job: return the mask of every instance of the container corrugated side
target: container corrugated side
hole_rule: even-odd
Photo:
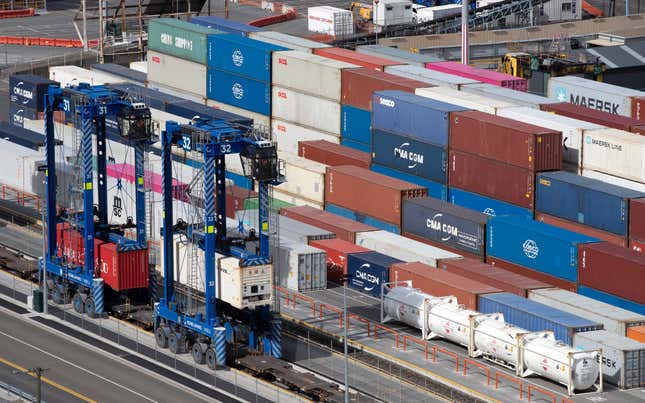
[[[324,140],[314,140],[312,141],[298,141],[298,155],[304,158],[332,166],[345,165],[353,165],[369,169],[371,160],[370,154]]]
[[[583,168],[588,169],[595,170],[641,183],[645,183],[645,136],[641,136],[615,129],[600,129],[587,131],[584,136],[583,155]]]
[[[465,92],[497,97],[501,98],[510,102],[527,107],[539,109],[540,105],[547,104],[556,103],[559,101],[543,96],[515,90],[486,83],[482,83],[478,84],[463,85],[460,89]]]
[[[91,71],[98,71],[110,75],[114,76],[116,78],[125,78],[126,80],[138,83],[144,83],[146,80],[147,66],[146,69],[146,73],[141,72],[115,63],[99,63],[91,66]]]
[[[599,290],[582,285],[578,286],[578,293],[603,302],[643,315],[645,315],[645,305],[637,303],[621,297]]]
[[[284,153],[299,154],[299,142],[304,141],[315,141],[322,140],[331,143],[338,144],[340,139],[337,134],[322,131],[318,129],[314,129],[283,120],[275,118],[271,120],[271,130],[273,137],[277,142],[278,154]]]
[[[625,236],[617,235],[613,233],[601,230],[582,224],[572,221],[536,211],[535,214],[535,220],[567,230],[596,238],[601,241],[605,241],[624,247],[628,247],[628,240]]]
[[[357,69],[344,69],[342,73],[342,103],[366,110],[372,110],[372,103],[373,93],[377,91],[390,90],[395,90],[413,93],[416,88],[428,87],[426,83],[420,81],[385,73],[367,68],[361,68]]]
[[[348,283],[349,286],[367,294],[377,297],[381,297],[381,287],[383,283],[389,282],[389,267],[393,264],[402,262],[400,260],[378,252],[366,252],[362,253],[353,253],[348,256],[348,274],[349,278]]]
[[[348,105],[341,105],[341,135],[342,139],[357,142],[366,145],[368,149],[362,151],[370,152],[369,147],[371,147],[372,137],[372,129],[371,125],[372,113],[368,110],[361,109]]]
[[[358,52],[348,49],[334,47],[329,48],[313,49],[314,54],[336,60],[358,65],[372,70],[383,71],[386,66],[399,65],[403,63],[388,59],[381,56],[375,56],[357,53]]]
[[[209,99],[213,99],[217,101],[226,103],[239,108],[247,109],[251,111],[265,115],[270,115],[272,102],[271,85],[268,83],[216,69],[208,69],[207,82],[207,95]]]
[[[288,243],[284,245],[279,245],[277,249],[278,275],[280,286],[288,288],[299,292],[306,291],[325,289],[327,281],[326,254],[323,250],[304,244],[294,243]]]
[[[327,280],[333,282],[342,284],[344,274],[347,274],[347,262],[349,254],[365,252],[369,252],[369,249],[361,247],[353,243],[340,239],[328,239],[324,240],[313,241],[309,244],[314,247],[325,251],[327,256]]]
[[[493,217],[500,215],[506,215],[522,217],[532,219],[534,214],[532,210],[524,208],[502,201],[463,190],[452,187],[448,189],[448,201],[453,204],[483,213]]]
[[[335,238],[335,234],[331,232],[300,222],[284,216],[278,216],[279,220],[280,236],[297,243],[304,243],[308,244],[310,241],[324,239],[331,239]],[[257,228],[259,221],[258,210],[244,210],[236,212],[236,220],[240,221],[246,226],[250,228]]]
[[[405,77],[425,82],[434,86],[441,86],[453,88],[459,90],[462,86],[474,84],[479,84],[480,82],[476,80],[465,78],[450,74],[431,70],[421,67],[410,65],[402,65],[400,66],[390,66],[386,67],[385,72],[389,74]]]
[[[191,93],[196,94],[202,98],[206,98],[207,80],[206,82],[207,70],[205,65],[158,52],[153,50],[148,50],[148,73],[147,77],[148,81],[179,90]],[[190,76],[190,81],[185,78]]]
[[[645,240],[645,197],[643,198],[630,200],[629,231],[629,237],[632,239],[641,240]]]
[[[605,127],[618,129],[622,130],[631,131],[631,127],[642,124],[637,119],[589,108],[582,106],[573,104],[566,102],[556,102],[558,103],[546,104],[541,105],[541,110],[551,113],[582,121],[593,123]]]
[[[321,205],[324,203],[325,170],[327,166],[323,164],[303,158],[293,154],[281,153],[279,158],[285,162],[285,181],[275,188],[280,190],[314,202]]]
[[[213,29],[200,26],[183,21],[171,18],[160,18],[156,19],[151,19],[148,28],[148,49],[184,59],[190,60],[205,65],[207,62],[207,52],[208,44],[207,39],[209,35],[218,34],[223,32]],[[187,75],[174,73],[180,77],[192,77]]]
[[[424,178],[403,172],[372,162],[370,169],[374,172],[411,183],[417,185],[421,186],[427,189],[427,195],[430,197],[441,200],[447,200],[448,188],[445,184],[437,182]]]
[[[312,49],[332,47],[330,45],[319,42],[306,39],[296,36],[274,31],[263,31],[261,32],[250,32],[248,36],[250,38],[280,46],[294,50],[309,53],[311,53]]]
[[[356,233],[376,231],[377,229],[368,225],[336,215],[332,213],[306,206],[300,206],[294,207],[281,208],[280,214],[316,227],[335,233],[336,239],[340,239],[354,243],[356,240]]]
[[[486,262],[494,266],[510,272],[522,275],[548,284],[553,287],[557,287],[574,292],[578,291],[577,283],[569,281],[532,269],[500,259],[491,255],[487,255]]]
[[[325,210],[333,214],[368,225],[372,226],[378,229],[390,232],[396,234],[400,234],[400,227],[361,213],[342,207],[327,202],[324,207]]]
[[[252,119],[254,127],[261,129],[269,130],[271,126],[271,121],[270,116],[234,106],[227,103],[217,101],[208,99],[206,103],[207,106],[215,109],[231,113],[237,115]]]
[[[438,101],[449,103],[460,106],[466,109],[470,109],[492,114],[496,114],[499,109],[514,107],[518,104],[498,99],[494,97],[489,97],[481,95],[464,93],[452,88],[440,87],[427,88],[417,89],[415,94],[428,98],[434,99]]]
[[[470,78],[486,83],[497,85],[503,87],[509,88],[514,90],[527,92],[527,79],[521,78],[491,70],[487,70],[479,68],[473,66],[452,61],[438,62],[428,63],[424,66],[428,69],[449,73],[463,77]]]
[[[272,87],[271,108],[271,114],[273,118],[289,121],[294,123],[334,134],[340,136],[341,116],[341,105],[335,101],[300,92],[276,85]]]

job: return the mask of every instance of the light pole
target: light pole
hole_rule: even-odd
[[[347,339],[348,335],[347,326],[347,309],[346,292],[348,277],[347,275],[343,275],[343,323],[344,335],[343,339],[344,347],[344,373],[345,395],[345,403],[349,403],[349,390],[348,371],[349,373],[348,364],[348,350]]]
[[[42,266],[42,273],[41,277],[43,296],[43,314],[48,314],[48,286],[47,281],[46,258],[47,260],[46,251],[46,226],[47,224],[45,215],[46,215],[45,207],[41,210],[43,226],[42,249],[42,260],[41,258]]]
[[[24,373],[30,375],[32,372],[37,381],[36,398],[37,403],[42,403],[42,376],[43,372],[49,370],[46,368],[37,367],[21,371],[13,371],[14,374]]]

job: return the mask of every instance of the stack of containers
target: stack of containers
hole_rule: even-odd
[[[451,113],[466,110],[454,105],[428,99],[400,91],[377,91],[373,96],[372,137],[372,170],[390,176],[426,187],[430,196],[443,200],[447,199],[448,168],[447,163]]]
[[[325,178],[325,210],[381,229],[400,234],[402,202],[406,199],[427,196],[426,188],[373,172],[363,168],[352,166],[327,167]]]
[[[593,123],[603,126],[636,133],[641,135],[645,135],[645,122],[640,121],[634,117],[628,117],[620,115],[611,114],[611,113],[599,110],[587,108],[582,106],[569,103],[557,102],[559,103],[552,103],[542,104],[540,108],[545,111],[568,117]]]
[[[498,216],[490,219],[488,223],[486,256],[487,262],[513,272],[521,274],[570,291],[576,291],[578,282],[578,248],[597,242],[597,239],[539,222],[511,216],[504,217]]]
[[[332,47],[330,45],[319,42],[306,39],[296,36],[274,31],[262,31],[258,32],[250,32],[248,35],[249,38],[295,50],[311,54],[313,49],[326,48]]]
[[[528,88],[526,79],[520,78],[490,70],[486,70],[455,62],[443,61],[445,62],[439,62],[427,63],[425,67],[432,70],[453,74],[459,76],[473,79],[478,81],[512,89],[519,91],[526,92]]]
[[[324,209],[325,183],[325,174],[327,165],[292,154],[285,152],[279,154],[279,158],[284,162],[284,171],[285,181],[279,186],[273,187],[273,197],[296,206],[311,206],[320,209]]]
[[[389,74],[400,76],[421,81],[434,86],[448,87],[459,90],[468,85],[480,84],[480,82],[472,79],[427,69],[422,66],[411,65],[387,66],[385,72]]]
[[[631,200],[645,197],[645,193],[608,184],[598,180],[588,178],[562,171],[539,173],[536,180],[536,220],[590,236],[624,247],[628,247],[629,224]]]
[[[44,96],[48,89],[49,85],[59,85],[57,82],[38,76],[27,74],[16,74],[9,77],[9,97],[10,101],[9,110],[9,122],[13,125],[20,127],[24,127],[24,119],[37,120],[41,120],[45,105]]]
[[[282,47],[251,39],[235,34],[209,35],[208,42],[208,68],[207,91],[208,99],[214,101],[207,104],[217,107],[223,104],[229,105],[239,109],[233,112],[254,118],[254,123],[266,126],[267,131],[270,126],[271,104],[272,64],[273,53],[286,49]]]
[[[356,47],[356,52],[367,55],[384,58],[400,62],[401,65],[410,65],[425,68],[426,63],[443,61],[441,59],[429,54],[414,53],[404,50],[387,46],[379,45],[364,45]]]
[[[629,236],[629,247],[634,250],[640,252],[645,252],[645,198],[635,199],[630,201]]]
[[[336,283],[342,284],[343,276],[347,275],[347,267],[348,255],[356,253],[368,252],[371,250],[368,249],[342,239],[326,239],[324,240],[311,241],[309,245],[326,252],[327,260],[326,266],[327,270],[327,280]]]
[[[534,176],[536,172],[562,169],[562,133],[477,111],[451,113],[450,131],[449,184],[451,189],[455,188],[475,194],[503,201],[531,211],[534,207]],[[482,175],[486,175],[486,180],[482,180]]]
[[[300,157],[315,161],[329,166],[348,165],[358,166],[364,168],[369,169],[371,160],[370,154],[338,144],[332,143],[325,140],[314,140],[310,141],[299,141],[298,154]]]
[[[387,90],[395,90],[413,93],[418,88],[428,86],[421,81],[388,74],[363,67],[365,68],[347,70],[343,70],[341,144],[366,152],[370,152],[372,143],[372,112],[375,106],[373,102],[373,92]]]
[[[373,231],[377,231],[377,229],[368,225],[339,216],[331,213],[307,206],[295,206],[280,209],[280,214],[293,219],[331,232],[335,234],[337,239],[341,239],[355,244],[357,233]]]
[[[299,140],[318,140],[322,139],[338,143],[341,132],[341,106],[342,70],[358,67],[354,65],[298,51],[281,51],[274,54],[272,62],[272,80],[273,84],[271,102],[272,131],[278,143],[278,151],[296,148]]]
[[[190,20],[191,23],[218,30],[226,33],[239,35],[248,37],[251,32],[263,32],[261,28],[224,18],[213,16],[193,16]]]

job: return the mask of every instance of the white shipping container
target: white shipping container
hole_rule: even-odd
[[[239,259],[232,257],[226,257],[216,254],[218,287],[217,288],[217,298],[223,301],[238,309],[253,308],[271,304],[273,300],[273,269],[272,265],[266,265],[241,267]]]
[[[346,68],[358,68],[359,66],[311,54],[295,51],[274,52],[272,60],[272,85],[289,88],[301,92],[311,94],[339,102],[341,101],[341,71]]]
[[[543,96],[515,90],[486,83],[477,83],[479,84],[463,85],[460,89],[465,92],[478,94],[486,96],[500,98],[509,102],[523,106],[538,109],[540,109],[540,105],[545,104],[559,103],[559,101]]]
[[[147,59],[148,66],[147,79],[150,87],[155,89],[157,85],[184,92],[190,93],[206,99],[207,81],[207,67],[204,65],[158,52],[149,49]],[[205,103],[202,98],[201,103]]]
[[[61,87],[66,87],[70,85],[77,85],[83,82],[92,85],[102,85],[112,83],[119,83],[128,81],[124,78],[119,78],[104,74],[100,72],[93,71],[76,66],[51,66],[49,69],[49,79],[59,82]]]
[[[645,325],[645,316],[575,293],[557,288],[548,288],[544,289],[538,289],[529,291],[528,298],[572,314],[603,324],[606,331],[622,336],[626,336],[628,327]]]
[[[33,177],[36,172],[36,163],[45,159],[44,153],[24,147],[0,138],[0,159],[2,162],[2,174],[0,177],[0,183],[7,185],[26,192],[35,194],[32,182]]]
[[[566,102],[610,113],[631,117],[632,111],[632,97],[645,97],[645,92],[586,79],[574,76],[564,76],[560,77],[550,77],[548,83],[548,96],[560,102]]]
[[[147,73],[147,61],[139,61],[137,62],[132,62],[129,64],[129,68],[140,72]]]
[[[412,23],[415,15],[412,10],[412,2],[407,0],[375,0],[372,2],[373,8],[373,24],[384,27],[386,26],[408,24]]]
[[[520,107],[516,108],[507,108],[499,109],[497,115],[503,117],[538,126],[562,132],[563,150],[563,161],[576,167],[576,173],[580,172],[582,160],[582,140],[586,131],[589,130],[604,129],[604,126],[551,113],[527,107]],[[509,90],[519,93],[526,94],[518,91]]]
[[[285,167],[285,182],[274,188],[284,192],[289,193],[301,198],[321,205],[324,204],[324,195],[325,173],[327,165],[306,159],[293,154],[285,153],[280,153],[279,158],[284,161]]]
[[[279,187],[275,187],[273,191],[273,198],[297,206],[307,206],[319,209],[321,210],[324,209],[324,204],[315,202],[298,196],[291,193],[282,191]]]
[[[386,66],[385,71],[386,73],[421,81],[433,85],[458,89],[465,85],[480,84],[480,82],[475,80],[441,72],[432,70],[417,66],[409,65],[398,65],[396,66]]]
[[[212,100],[208,99],[206,104],[210,107],[239,115],[245,117],[249,118],[253,120],[254,127],[263,129],[270,130],[271,124],[271,120],[270,116],[265,115],[261,114],[217,101]]]
[[[447,4],[445,5],[430,7],[419,8],[415,14],[415,19],[417,23],[420,23],[457,15],[461,15],[462,4]]]
[[[278,273],[278,281],[281,287],[285,287],[299,292],[304,291],[319,290],[326,289],[327,281],[326,254],[323,250],[301,243],[295,243],[285,239],[281,239],[280,244],[274,253],[274,262],[276,262]]]
[[[289,49],[308,53],[312,53],[312,49],[328,48],[332,46],[330,45],[295,36],[275,31],[261,31],[259,32],[250,32],[248,36],[249,38],[268,43],[284,47]]]
[[[495,97],[491,97],[475,94],[461,92],[453,88],[439,87],[433,87],[429,88],[420,88],[415,90],[415,94],[440,101],[491,114],[497,114],[498,110],[505,108],[519,107],[516,103],[501,100]]]
[[[308,27],[308,31],[321,33],[333,36],[353,35],[354,29],[353,15],[351,11],[329,6],[318,6],[316,7],[309,7],[307,11]]]
[[[587,169],[583,169],[582,176],[603,181],[604,182],[630,189],[641,192],[645,192],[645,184],[618,177],[600,172]]]
[[[304,126],[332,133],[339,136],[341,125],[341,104],[336,101],[321,98],[286,88],[274,85],[272,89],[272,118],[275,118],[292,122]]]
[[[336,134],[324,132],[306,127],[282,120],[276,119],[272,119],[271,126],[273,139],[277,141],[277,147],[279,155],[282,153],[298,154],[299,145],[297,144],[301,141],[323,140],[338,144],[340,139]]]
[[[438,259],[445,259],[460,258],[461,256],[451,252],[419,242],[384,230],[375,231],[361,232],[356,233],[356,244],[375,251],[388,255],[406,262],[421,262],[437,268]]]
[[[583,168],[602,172],[641,183],[645,183],[645,137],[635,134],[616,129],[598,129],[585,132],[583,148]]]
[[[534,18],[542,23],[550,22],[569,21],[582,19],[582,13],[583,9],[582,4],[582,0],[553,0],[545,2],[541,2],[539,6],[531,9]]]
[[[195,102],[199,104],[205,105],[207,99],[198,94],[191,93],[178,89],[169,87],[161,83],[150,81],[146,81],[145,86],[150,89],[151,89],[180,98],[184,100]]]

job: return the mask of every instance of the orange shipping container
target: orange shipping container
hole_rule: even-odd
[[[636,327],[631,327],[627,329],[627,337],[628,337],[634,340],[645,343],[645,326],[634,326]]]

